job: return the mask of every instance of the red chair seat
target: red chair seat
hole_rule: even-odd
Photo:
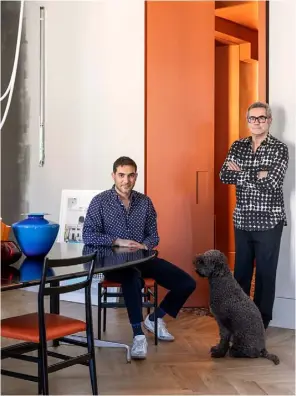
[[[121,283],[109,281],[108,280],[104,280],[101,284],[103,288],[112,287],[121,287]],[[144,280],[145,284],[145,287],[152,288],[154,287],[155,281],[154,279],[149,278],[145,278]]]
[[[1,336],[4,337],[37,343],[39,343],[39,332],[38,313],[31,313],[24,315],[18,316],[1,320]],[[80,320],[75,319],[55,314],[49,314],[45,314],[46,337],[47,341],[73,334],[86,330],[86,323]]]

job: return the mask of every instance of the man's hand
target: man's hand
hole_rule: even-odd
[[[135,242],[131,240],[121,239],[119,238],[115,240],[114,243],[115,246],[124,247],[134,247],[134,244]]]
[[[135,241],[130,241],[131,243],[130,247],[131,245],[131,247],[141,249],[148,250],[147,246],[143,244],[139,243]]]
[[[268,171],[259,171],[258,174],[258,179],[261,179],[267,177],[268,173]]]
[[[240,167],[234,162],[231,162],[231,161],[227,163],[228,169],[228,170],[237,171],[241,171]]]
[[[115,252],[121,253],[125,253],[136,252],[140,249],[133,247],[124,247],[114,246],[113,249]]]
[[[139,249],[143,249],[147,250],[147,249],[146,245],[138,243],[138,242],[131,240],[121,239],[119,238],[115,240],[114,244],[115,246],[124,247],[134,248]]]

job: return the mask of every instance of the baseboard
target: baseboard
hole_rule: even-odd
[[[295,299],[291,299],[278,297],[275,300],[273,311],[273,319],[270,324],[271,327],[277,327],[291,329],[295,329]]]

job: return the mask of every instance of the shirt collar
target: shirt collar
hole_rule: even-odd
[[[115,198],[121,201],[119,196],[115,188],[115,184],[114,184],[111,189],[112,195]],[[132,190],[130,196],[130,200],[131,202],[135,200],[136,196],[136,194],[134,190]]]
[[[268,145],[273,142],[272,141],[272,140],[270,132],[269,131],[265,139],[261,142],[260,146],[263,145]],[[248,143],[251,145],[252,143],[252,138],[251,136],[247,138]]]

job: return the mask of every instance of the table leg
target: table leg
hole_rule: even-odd
[[[126,344],[109,341],[95,339],[94,341],[95,347],[102,348],[122,348],[126,349],[126,357],[127,363],[131,363],[131,354],[130,347]],[[86,337],[82,336],[71,335],[71,336],[64,337],[62,340],[63,340],[66,344],[68,339],[70,343],[75,345],[81,345],[81,346],[86,344]]]
[[[51,295],[50,298],[50,313],[56,314],[60,314],[60,298],[59,294],[55,294],[57,295]],[[59,281],[54,281],[50,283],[50,287],[58,287],[59,285]],[[53,347],[58,347],[59,345],[59,341],[57,340],[53,340]]]

